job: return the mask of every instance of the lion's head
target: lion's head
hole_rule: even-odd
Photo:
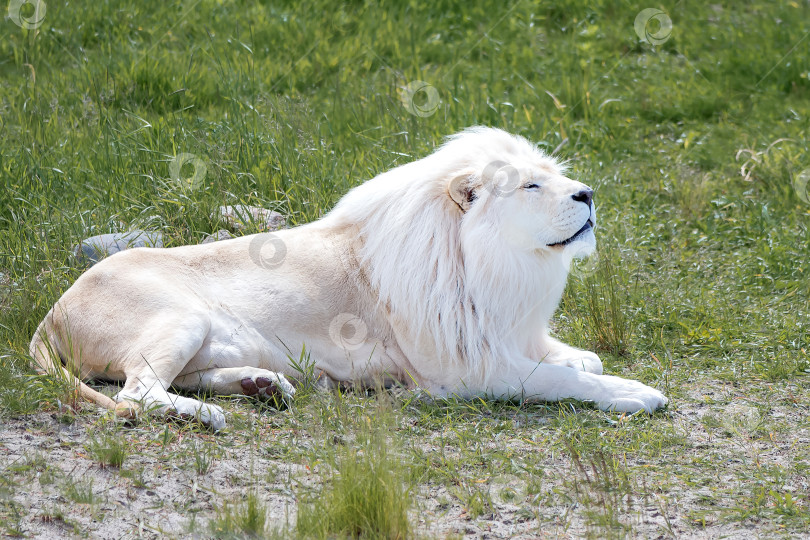
[[[380,300],[398,321],[408,327],[409,340],[419,344],[420,349],[451,361],[462,361],[487,377],[506,348],[528,349],[536,336],[544,330],[562,295],[571,258],[589,254],[595,248],[595,214],[590,187],[565,177],[565,167],[526,140],[497,129],[477,127],[453,136],[433,154],[382,174],[350,191],[324,221],[328,224],[356,230],[359,241],[358,260]]]
[[[476,162],[448,182],[448,195],[465,215],[462,219],[477,222],[488,221],[514,248],[548,254],[576,253],[580,257],[591,253],[595,247],[594,231],[596,219],[592,188],[565,176],[565,167],[524,140],[499,130],[476,128],[462,133],[450,141],[452,145],[462,144]]]

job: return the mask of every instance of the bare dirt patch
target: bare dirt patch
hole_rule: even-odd
[[[651,417],[622,417],[566,404],[543,407],[501,407],[493,410],[465,404],[405,404],[398,410],[390,439],[411,472],[407,481],[414,501],[409,516],[418,537],[535,538],[626,537],[741,538],[803,535],[807,522],[810,429],[800,403],[807,400],[807,385],[761,383],[743,390],[733,384],[688,384],[668,412]],[[231,428],[215,435],[191,426],[153,419],[128,428],[90,407],[75,415],[52,412],[6,419],[0,427],[1,511],[6,534],[48,538],[78,535],[98,537],[147,537],[228,536],[216,531],[216,519],[255,492],[266,511],[269,531],[283,536],[294,531],[298,505],[325,490],[333,464],[328,457],[337,445],[353,444],[352,421],[376,414],[373,398],[351,395],[333,417],[329,397],[310,398],[292,411],[265,410],[244,401],[226,402]],[[105,464],[97,449],[105,432],[124,441],[126,456],[120,468]]]

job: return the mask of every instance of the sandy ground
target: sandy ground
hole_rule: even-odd
[[[810,537],[793,525],[785,530],[770,509],[784,499],[774,499],[774,493],[790,493],[799,510],[807,512],[809,431],[807,421],[798,408],[777,400],[763,423],[761,410],[736,397],[734,388],[721,386],[694,394],[692,402],[671,412],[673,431],[679,438],[679,452],[667,474],[657,465],[626,455],[626,469],[634,472],[624,479],[620,471],[600,470],[597,462],[578,464],[567,454],[557,452],[543,457],[544,475],[538,495],[526,497],[528,477],[517,474],[471,480],[467,486],[432,481],[418,485],[416,509],[411,516],[419,537],[506,538],[579,538],[583,537],[698,538]],[[208,521],[227,504],[239,504],[253,488],[267,507],[270,526],[281,527],[295,522],[297,493],[320,483],[317,462],[284,459],[284,444],[300,452],[315,442],[307,433],[280,428],[273,418],[250,412],[267,441],[279,440],[279,446],[246,444],[232,434],[214,435],[170,424],[168,429],[126,428],[130,451],[121,469],[101,465],[88,450],[88,440],[105,426],[100,410],[88,409],[68,423],[59,412],[44,413],[4,420],[0,426],[0,499],[7,532],[17,530],[27,537],[50,538],[85,536],[99,538],[211,537]],[[742,506],[748,503],[754,486],[763,481],[760,472],[766,471],[764,510],[733,520],[727,518],[738,494]],[[484,444],[495,451],[507,448],[516,455],[542,450],[524,437],[500,433]],[[469,515],[458,494],[479,487],[487,502],[476,516]],[[208,471],[198,472],[192,448],[207,444],[217,452]],[[418,443],[425,459],[455,450],[441,447],[437,438],[421,438]],[[77,503],[69,495],[69,485],[92,486],[93,502]],[[605,528],[598,525],[602,518],[623,524]],[[612,482],[603,486],[605,476]]]

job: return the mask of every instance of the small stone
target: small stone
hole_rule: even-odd
[[[245,205],[219,206],[219,216],[215,215],[211,217],[215,219],[218,217],[229,227],[233,230],[243,230],[252,224],[257,225],[261,231],[274,231],[285,227],[286,223],[284,216],[277,212],[259,207]]]
[[[234,238],[232,234],[226,230],[222,229],[215,233],[207,236],[202,240],[201,244],[207,244],[219,241],[226,240]]]
[[[91,266],[103,259],[120,251],[138,247],[150,247],[163,248],[162,233],[154,231],[133,230],[125,233],[113,233],[97,235],[83,240],[79,245],[74,247],[74,254],[80,262]]]

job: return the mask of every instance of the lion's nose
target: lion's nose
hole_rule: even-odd
[[[589,206],[590,206],[592,201],[593,191],[589,189],[585,190],[582,190],[572,196],[572,199],[578,202],[582,202]]]

